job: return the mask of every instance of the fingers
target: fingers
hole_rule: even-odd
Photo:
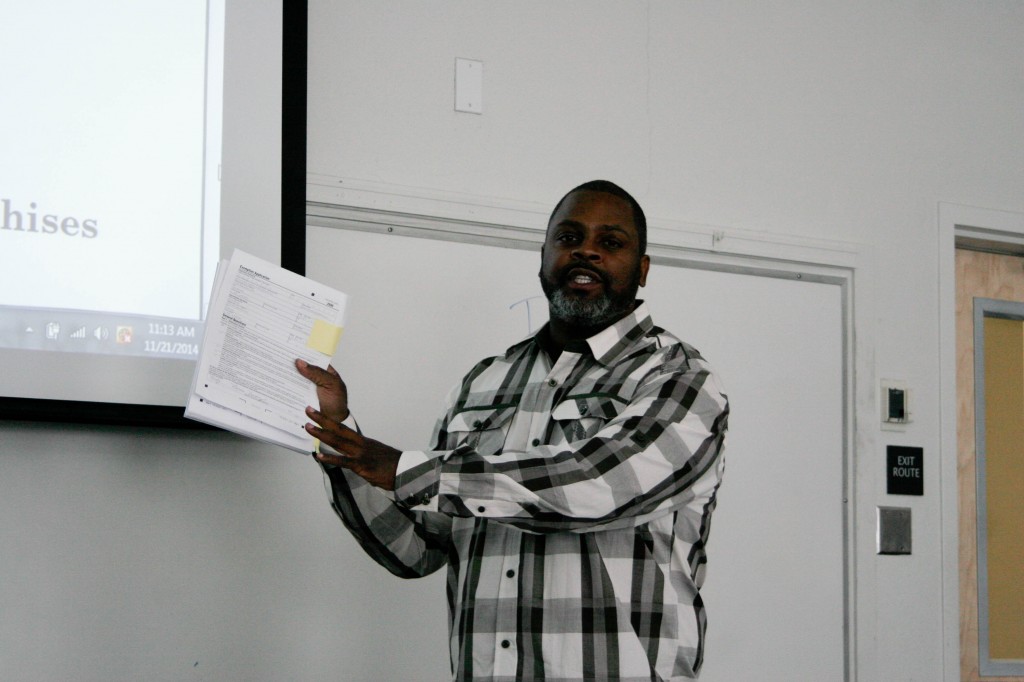
[[[388,490],[394,490],[397,467],[401,452],[380,442],[365,438],[357,432],[339,423],[325,419],[321,413],[308,407],[305,413],[318,424],[306,424],[305,429],[312,436],[319,439],[320,447],[312,456],[321,463],[349,469],[372,485]]]
[[[331,388],[339,386],[343,387],[344,383],[339,373],[333,366],[329,364],[326,369],[311,364],[301,359],[295,359],[295,366],[298,372],[304,377],[308,379],[312,382],[319,388]]]
[[[311,407],[307,407],[305,411],[307,416],[315,423],[307,423],[304,427],[307,433],[338,450],[349,448],[363,439],[357,432],[335,420],[327,417],[319,411]]]
[[[317,423],[309,423],[305,424],[305,430],[320,443],[319,452],[312,452],[314,459],[323,463],[341,467],[350,468],[358,464],[358,458],[362,451],[362,437],[355,431],[339,423],[324,418],[321,413],[311,408],[306,408],[307,415]]]
[[[333,419],[325,415],[311,406],[307,406],[305,410],[306,415],[316,424],[306,424],[306,430],[312,433],[311,429],[317,432],[316,435],[328,433],[343,437],[347,434],[358,435],[355,431],[345,426],[339,421]]]
[[[340,378],[336,371],[328,371],[315,365],[310,364],[301,359],[295,359],[295,365],[300,374],[314,383],[319,386],[327,382]],[[333,367],[329,366],[328,369],[333,370]]]
[[[336,451],[325,444],[321,443],[320,448],[312,453],[314,459],[322,463],[338,467],[349,468],[351,461],[343,454]]]

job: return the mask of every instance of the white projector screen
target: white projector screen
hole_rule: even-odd
[[[305,100],[305,4],[263,0],[200,0],[80,3],[69,0],[5,2],[0,16],[6,35],[0,46],[5,105],[0,112],[0,147],[5,151],[0,175],[0,409],[5,417],[119,422],[176,420],[186,400],[216,263],[237,247],[301,272],[304,257],[282,262],[282,196],[296,198],[290,208],[304,226]],[[286,74],[294,74],[298,62],[302,84],[285,107]],[[289,143],[301,158],[299,173],[284,174]],[[304,233],[289,235],[286,243],[304,245]],[[288,178],[300,187],[281,190]]]

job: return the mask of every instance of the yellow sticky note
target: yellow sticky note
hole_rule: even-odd
[[[306,344],[307,347],[328,355],[334,354],[342,332],[342,327],[333,325],[319,319],[314,321],[313,326]]]

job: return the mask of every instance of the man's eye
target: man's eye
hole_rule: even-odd
[[[608,239],[603,242],[607,248],[616,249],[621,248],[622,244],[619,240],[613,239]]]
[[[577,236],[573,234],[568,233],[564,233],[556,236],[556,241],[562,243],[573,243],[578,240]]]

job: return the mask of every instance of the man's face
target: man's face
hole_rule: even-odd
[[[549,302],[552,317],[567,323],[589,328],[610,324],[632,310],[638,287],[645,285],[650,258],[639,255],[639,242],[630,204],[620,197],[602,192],[580,191],[569,195],[551,218],[542,252],[540,282]]]

